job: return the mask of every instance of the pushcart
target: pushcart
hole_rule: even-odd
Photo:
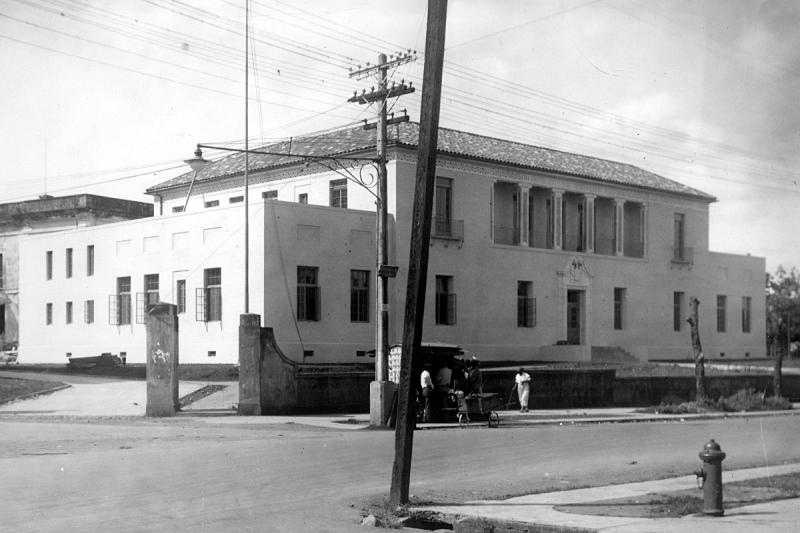
[[[500,422],[499,414],[496,411],[505,405],[503,399],[499,394],[493,393],[467,395],[458,399],[458,411],[457,416],[460,427],[465,427],[474,419],[483,420],[487,420],[490,428],[499,426]]]

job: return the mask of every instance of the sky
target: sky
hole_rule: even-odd
[[[768,273],[780,266],[800,266],[800,231],[796,230],[800,192],[800,2],[793,0],[449,0],[440,126],[633,164],[718,197],[710,209],[711,250],[765,257]],[[251,146],[355,123],[374,116],[375,109],[345,101],[355,90],[369,89],[376,81],[349,76],[349,69],[376,62],[378,53],[417,52],[418,58],[391,71],[391,80],[411,82],[418,92],[398,98],[392,110],[419,121],[427,0],[329,0],[0,0],[0,112],[0,202],[27,200],[42,194],[94,193],[146,201],[145,189],[183,172],[196,143],[242,147],[245,136],[245,4],[250,6],[248,130]],[[207,151],[214,160],[224,153]]]

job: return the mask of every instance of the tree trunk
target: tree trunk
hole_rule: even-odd
[[[782,375],[783,351],[779,349],[776,351],[775,358],[773,379],[774,391],[774,396],[778,398],[782,396]],[[788,345],[787,350],[788,352]]]
[[[699,333],[699,319],[698,312],[699,300],[693,296],[690,300],[690,316],[686,319],[690,326],[691,336],[695,366],[696,388],[696,402],[700,404],[704,403],[706,399],[704,363],[704,358]]]

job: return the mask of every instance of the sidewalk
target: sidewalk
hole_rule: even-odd
[[[706,533],[710,532],[741,533],[763,532],[786,533],[800,531],[800,499],[788,499],[729,509],[720,517],[691,515],[680,518],[660,518],[656,519],[587,515],[558,511],[556,506],[641,497],[650,493],[662,493],[696,488],[696,476],[683,476],[677,478],[531,495],[499,501],[475,501],[453,506],[420,507],[416,509],[433,511],[463,518],[455,526],[456,533],[495,531],[511,532],[560,531],[619,533],[651,532],[656,533]],[[800,472],[800,464],[784,465],[723,472],[723,484],[743,480]]]

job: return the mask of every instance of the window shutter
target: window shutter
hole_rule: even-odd
[[[111,325],[119,325],[119,300],[117,295],[109,295],[108,316],[108,323]]]
[[[204,288],[198,287],[196,290],[195,308],[196,314],[196,321],[203,322],[207,322],[206,307],[206,292]]]

